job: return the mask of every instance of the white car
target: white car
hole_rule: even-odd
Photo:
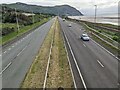
[[[88,35],[86,34],[82,34],[81,39],[84,41],[89,41],[90,39]]]
[[[65,21],[65,19],[62,20]]]

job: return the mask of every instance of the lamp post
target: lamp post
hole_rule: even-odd
[[[96,23],[96,19],[97,11],[97,5],[93,5],[95,6],[95,12],[94,23]]]
[[[34,18],[34,14],[32,10],[32,15],[33,25],[35,21]]]

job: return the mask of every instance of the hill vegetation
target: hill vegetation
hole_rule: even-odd
[[[0,44],[2,43],[3,44],[13,39],[14,38],[15,38],[20,35],[22,35],[22,34],[27,32],[35,28],[36,27],[37,27],[46,22],[47,22],[52,15],[48,14],[42,14],[32,13],[28,13],[24,11],[20,10],[16,10],[3,5],[2,4],[2,9],[0,9],[0,11],[2,15],[1,14],[2,22],[1,20],[2,24],[1,22],[0,25],[2,28],[0,31],[0,36],[1,36],[0,38],[2,38],[2,42]],[[18,21],[18,27],[17,24],[17,19]],[[19,30],[18,28],[19,26]]]
[[[5,4],[3,5],[7,6],[11,8],[14,8],[28,12],[32,12],[33,11],[35,13],[44,13],[48,14],[61,15],[59,16],[66,15],[70,15],[75,16],[84,15],[82,13],[75,8],[68,5],[62,5],[50,7],[46,6],[40,6],[34,5],[30,5],[23,3],[18,2],[16,3],[9,4]]]

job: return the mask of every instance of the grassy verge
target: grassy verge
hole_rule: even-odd
[[[50,62],[50,65],[48,74],[46,87],[49,88],[59,88],[57,87],[71,88],[71,87],[73,84],[72,77],[70,72],[69,65],[67,59],[67,55],[65,51],[65,49],[62,38],[60,32],[58,21],[55,21],[51,27],[50,31],[49,31],[47,36],[46,37],[39,51],[38,56],[39,57],[36,57],[29,70],[22,84],[21,83],[21,88],[42,88],[43,86],[45,75],[48,59],[50,47],[51,45],[53,34],[54,36],[54,41],[52,51]]]
[[[91,38],[104,47],[117,56],[119,51],[120,51],[120,50],[108,44],[97,37],[93,34],[90,33],[91,37]],[[89,31],[95,32],[94,33],[102,38],[107,41],[111,43],[113,43],[113,41],[106,37],[101,34],[97,33],[96,32],[92,30],[87,27],[85,26],[87,25],[82,24],[86,31],[89,33]]]
[[[115,55],[118,56],[118,52],[120,52],[120,50],[117,49],[106,43],[97,37],[93,35],[92,34],[92,39],[96,41],[96,42],[100,44],[111,52]]]
[[[107,36],[106,36],[98,31],[99,30],[96,30],[86,25],[84,26],[88,29],[90,29],[88,30],[94,33],[105,40],[112,44],[115,42],[113,41],[111,37],[111,39]]]
[[[26,26],[20,29],[18,33],[16,32],[18,31],[14,32],[13,32],[7,35],[2,37],[2,44],[4,44],[13,39],[17,37],[18,36],[22,35],[23,33],[27,32],[32,29],[33,29],[38,26],[41,25],[49,20],[47,17],[46,19],[44,19],[40,22],[35,23],[31,25]],[[0,42],[0,44],[1,44],[1,43]]]
[[[73,87],[73,83],[71,74],[68,61],[67,56],[65,49],[63,40],[61,34],[60,27],[60,25],[57,19],[56,26],[54,40],[52,51],[50,66],[48,73],[47,83],[46,87],[49,88],[60,88],[58,87],[67,88],[71,88]]]

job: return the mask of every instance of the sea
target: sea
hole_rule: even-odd
[[[120,25],[120,21],[119,23],[120,19],[119,17],[118,19],[119,15],[117,14],[110,14],[108,15],[102,15],[96,16],[96,20],[95,21],[95,16],[67,16],[70,18],[80,20],[92,22],[101,23],[111,24],[116,25]]]

